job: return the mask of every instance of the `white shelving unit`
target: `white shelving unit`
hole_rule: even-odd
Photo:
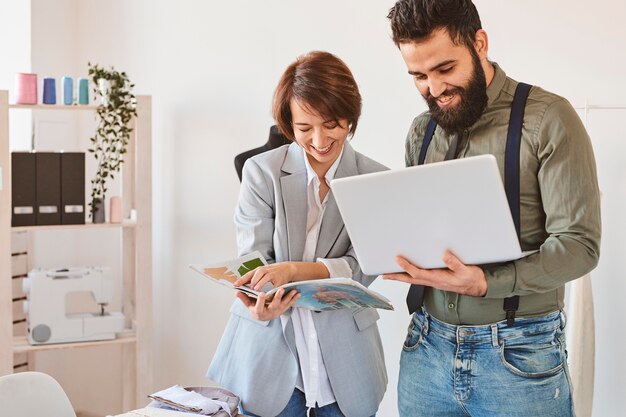
[[[130,210],[135,208],[138,220],[132,222],[126,221],[120,224],[96,224],[11,227],[11,152],[9,144],[9,112],[27,110],[95,111],[98,106],[32,105],[21,105],[9,104],[7,91],[0,91],[0,376],[14,372],[14,355],[25,354],[30,358],[38,352],[72,349],[86,349],[99,346],[120,346],[122,350],[122,382],[122,410],[136,409],[145,403],[147,395],[152,392],[152,345],[151,341],[152,311],[152,278],[151,137],[151,96],[137,96],[137,118],[132,119],[133,131],[122,169],[121,183],[124,218],[129,218]],[[24,232],[29,233],[41,230],[52,232],[59,230],[97,230],[112,228],[121,229],[122,301],[122,310],[127,320],[127,329],[114,340],[31,346],[24,336],[14,336],[13,313],[12,259],[11,238],[12,233]]]

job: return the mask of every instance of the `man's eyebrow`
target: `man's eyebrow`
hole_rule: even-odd
[[[429,69],[429,73],[436,70],[440,68],[457,62],[457,60],[451,59],[442,62]],[[413,71],[409,70],[408,73],[413,76],[418,75],[424,75],[424,74],[418,71]]]

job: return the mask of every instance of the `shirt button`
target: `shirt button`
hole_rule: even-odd
[[[449,303],[448,306],[449,309],[453,309],[455,308],[455,304],[453,303]]]

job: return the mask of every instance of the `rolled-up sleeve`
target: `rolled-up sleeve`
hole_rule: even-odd
[[[318,258],[317,261],[323,263],[329,271],[329,278],[337,278],[342,277],[349,278],[353,276],[353,272],[349,264],[345,259],[339,258],[327,259],[329,258]]]

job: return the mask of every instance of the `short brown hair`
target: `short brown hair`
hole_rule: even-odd
[[[272,109],[273,115],[281,132],[290,139],[294,141],[294,134],[290,104],[293,99],[315,111],[328,120],[338,121],[342,119],[347,119],[350,127],[349,134],[353,135],[356,129],[361,112],[361,96],[356,82],[350,70],[343,61],[331,53],[320,51],[313,51],[298,58],[287,68],[281,77],[274,94]]]

